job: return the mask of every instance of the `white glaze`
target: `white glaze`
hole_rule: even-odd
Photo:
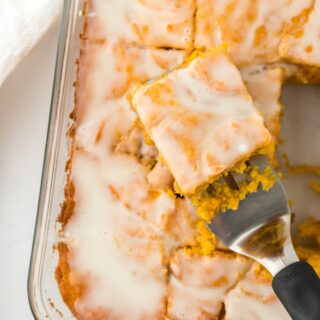
[[[68,245],[73,258],[69,260],[72,269],[77,273],[83,276],[88,276],[87,291],[85,297],[76,304],[76,310],[80,313],[87,309],[101,308],[124,317],[130,314],[131,319],[141,319],[143,314],[154,314],[163,308],[162,301],[165,296],[165,271],[162,263],[165,253],[164,249],[169,248],[171,244],[166,248],[164,243],[156,239],[160,236],[144,220],[129,210],[120,202],[114,200],[108,189],[108,167],[103,166],[107,164],[80,152],[75,154],[72,165],[73,169],[72,179],[76,187],[76,213],[68,225],[64,235],[65,241],[69,238]],[[144,253],[144,261],[140,261],[134,257],[134,253],[130,253],[130,248],[133,244],[137,248],[146,246]],[[129,250],[129,254],[125,251]]]
[[[196,256],[198,255],[188,256],[180,249],[173,258],[171,264],[172,274],[170,278],[168,304],[169,302],[168,315],[174,319],[183,319],[187,320],[202,319],[212,319],[218,316],[220,312],[222,304],[222,299],[225,294],[243,275],[248,269],[250,265],[250,261],[241,257],[231,256],[220,254],[213,256]]]
[[[279,49],[282,57],[299,63],[311,65],[315,66],[320,67],[320,0],[314,0],[312,10],[308,16],[307,21],[304,25],[302,29],[302,35],[297,37],[294,32],[290,32],[283,37],[282,42]]]
[[[190,43],[190,11],[191,1],[181,1],[186,4],[178,9],[171,7],[176,1],[114,1],[92,0],[87,20],[89,37],[106,39],[106,46],[85,41],[85,57],[80,64],[80,79],[78,97],[75,145],[78,150],[74,153],[71,177],[76,189],[76,206],[74,215],[61,239],[68,244],[71,254],[69,261],[72,269],[71,277],[84,276],[87,289],[84,297],[76,302],[75,308],[85,319],[88,312],[97,308],[118,318],[132,320],[163,319],[164,299],[167,295],[165,262],[171,249],[194,240],[194,210],[186,200],[174,200],[157,185],[148,183],[149,171],[133,157],[117,150],[117,145],[129,136],[136,116],[129,106],[126,95],[133,86],[158,76],[181,63],[185,53],[174,50],[150,50],[132,47],[117,41],[143,45],[187,47]],[[237,281],[237,270],[242,274],[247,267],[243,262],[226,262],[223,257],[207,265],[211,272],[204,278],[214,280],[226,274],[227,284],[212,288],[203,281],[203,262],[197,265],[196,259],[183,264],[189,268],[182,277],[173,263],[169,289],[171,302],[170,312],[178,318],[183,314],[194,320],[197,314],[204,312],[210,316],[218,313],[224,293]],[[261,118],[246,106],[252,104],[244,92],[241,81],[227,62],[221,59],[214,69],[209,68],[209,77],[215,80],[214,95],[204,84],[195,85],[188,72],[181,72],[180,84],[176,89],[177,99],[187,105],[188,109],[195,113],[199,111],[198,101],[189,98],[199,95],[203,104],[213,102],[218,105],[223,101],[226,107],[213,113],[226,121],[235,116],[239,119],[251,117],[261,125]],[[275,314],[283,314],[283,309],[278,302],[264,303],[270,296],[270,285],[260,285],[246,277],[225,299],[228,309],[226,319],[257,319],[255,312],[267,316],[260,319],[273,319]],[[285,2],[263,1],[259,17],[247,34],[246,42],[229,50],[240,64],[249,61],[272,61],[279,58],[272,49],[277,46],[278,38],[274,36],[268,44],[269,50],[258,48],[252,50],[253,33],[274,8],[278,8],[269,25],[276,30],[280,26],[285,11],[290,16],[308,3],[296,0],[296,6],[279,9]],[[270,120],[276,115],[279,105],[275,100],[281,84],[276,80],[279,71],[247,78],[249,90],[259,103],[260,110]],[[243,137],[233,136],[229,139],[238,146],[234,151],[241,154],[249,151],[250,147]],[[151,28],[149,36],[139,37],[133,31],[131,22],[136,22],[141,27],[145,24]],[[185,24],[183,31],[169,33],[164,29],[172,21]],[[195,137],[206,148],[213,142],[202,139],[208,126]],[[244,287],[254,294],[260,295],[263,299],[256,301],[242,292]],[[270,84],[268,98],[258,93],[264,83]],[[220,29],[212,35],[216,44],[224,40]],[[144,143],[141,148],[143,153],[154,153]],[[96,137],[103,124],[101,140],[97,143]],[[220,83],[224,84],[223,97],[219,97]],[[150,197],[150,191],[159,191],[158,197]],[[235,104],[239,107],[238,112],[229,112]],[[176,150],[176,145],[169,144],[167,150]],[[206,107],[202,107],[201,112],[210,114]],[[226,161],[223,151],[219,160]],[[207,167],[204,173],[208,175],[212,173]],[[183,87],[191,89],[187,95]],[[165,135],[165,125],[160,134]],[[238,14],[243,9],[239,5]]]
[[[139,83],[143,83],[162,74],[166,71],[171,69],[177,66],[183,62],[186,52],[179,50],[145,49],[130,46],[114,41],[110,41],[106,44],[100,44],[90,41],[83,41],[82,46],[82,54],[80,58],[78,89],[76,92],[77,101],[76,110],[77,119],[81,120],[82,115],[96,112],[96,109],[106,109],[108,105],[114,104],[113,99],[119,99],[127,102],[126,96],[129,90]],[[99,114],[93,114],[92,117],[99,119]]]
[[[222,43],[226,43],[230,46],[228,50],[237,65],[272,62],[279,60],[278,46],[281,40],[282,32],[285,22],[309,6],[312,0],[285,0],[271,1],[259,0],[255,1],[247,0],[236,1],[232,0],[198,0],[197,16],[196,37],[195,43],[196,47],[214,47]],[[261,37],[260,42],[256,40],[260,32]]]
[[[89,0],[89,11],[87,19],[86,37],[97,39],[105,39],[108,41],[114,39],[128,43],[160,47],[187,48],[191,47],[194,7],[194,0],[164,0],[160,1],[156,0]]]
[[[206,182],[223,171],[232,167],[236,162],[270,141],[270,136],[263,124],[263,119],[254,107],[252,101],[245,88],[239,72],[222,50],[212,53],[208,53],[203,57],[197,57],[186,67],[176,70],[154,83],[148,84],[138,90],[133,97],[133,105],[147,131],[162,155],[183,193],[190,193],[197,187]]]
[[[131,110],[126,96],[129,89],[134,85],[160,75],[181,62],[186,53],[173,50],[155,50],[132,48],[115,43],[104,45],[86,42],[84,54],[80,63],[80,81],[77,93],[76,120],[74,143],[70,178],[75,188],[75,211],[60,239],[67,244],[70,252],[69,263],[71,267],[71,277],[80,277],[86,287],[85,295],[75,303],[75,310],[84,318],[88,318],[91,312],[98,310],[106,315],[111,314],[119,318],[142,319],[161,319],[164,312],[166,292],[166,263],[170,249],[179,245],[192,242],[196,231],[192,226],[196,218],[194,210],[187,201],[171,197],[163,190],[152,187],[147,183],[148,168],[140,163],[136,157],[116,146],[129,137],[136,119],[135,113]],[[157,155],[147,146],[142,144],[141,153],[150,156]],[[177,219],[182,223],[171,225],[172,219]],[[120,91],[115,92],[112,88],[121,88]],[[138,137],[141,144],[143,139]]]
[[[244,279],[239,282],[234,289],[229,292],[224,299],[226,311],[225,320],[268,320],[272,319],[283,320],[290,320],[291,318],[278,299],[275,295],[271,285],[270,281],[265,281],[259,280],[252,270],[246,275]]]

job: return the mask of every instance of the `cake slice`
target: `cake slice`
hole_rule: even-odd
[[[201,319],[205,320],[218,319],[223,307],[223,298],[227,291],[235,285],[244,275],[248,270],[252,262],[248,259],[230,252],[225,252],[217,251],[213,254],[209,256],[205,256],[190,252],[187,250],[183,249],[177,251],[171,259],[170,266],[171,272],[168,289],[168,318],[178,320],[188,320]]]
[[[160,1],[156,0],[86,0],[85,20],[84,37],[87,39],[102,40],[107,42],[115,40],[129,44],[133,44],[141,46],[166,47],[183,49],[190,48],[192,44],[193,30],[193,17],[195,9],[195,2],[192,0],[164,0]]]
[[[277,62],[280,58],[278,47],[281,40],[283,27],[286,21],[298,14],[311,4],[313,0],[285,0],[271,1],[259,0],[255,1],[247,0],[236,1],[232,0],[198,0],[198,5],[196,15],[196,27],[195,48],[202,48],[214,47],[222,43],[228,43],[228,51],[236,65],[247,65]]]
[[[135,90],[132,97],[132,104],[138,115],[147,133],[158,149],[162,159],[174,176],[177,186],[176,191],[188,196],[192,196],[195,204],[206,205],[197,198],[206,192],[211,194],[207,198],[212,198],[211,185],[230,170],[244,171],[248,168],[243,162],[269,144],[271,140],[271,135],[264,125],[264,120],[254,106],[253,102],[242,80],[240,73],[226,54],[224,48],[218,48],[211,51],[204,52],[198,51],[193,54],[189,61],[160,79],[149,83]],[[225,190],[220,191],[224,204],[235,195]],[[211,208],[221,209],[221,206],[210,203]],[[216,188],[214,193],[219,193]],[[239,194],[235,197],[244,196]]]
[[[290,320],[291,318],[276,296],[271,286],[271,277],[268,272],[259,265],[255,263],[251,270],[246,275],[233,289],[228,292],[224,299],[225,309],[226,311],[225,318],[229,320],[236,320],[240,319],[253,320],[267,320],[271,319],[284,320]]]
[[[164,236],[155,228],[115,198],[108,186],[109,175],[103,172],[101,161],[106,161],[84,151],[78,151],[73,154],[71,180],[74,187],[73,202],[73,213],[68,222],[63,228],[63,237],[60,237],[59,250],[59,262],[56,272],[56,277],[63,298],[73,312],[77,319],[130,319],[134,320],[149,319],[162,319],[165,312],[166,288],[166,261],[168,257],[168,251],[174,243],[169,237]]]
[[[320,67],[320,0],[314,0],[312,6],[304,10],[298,15],[292,18],[288,23],[286,27],[287,30],[282,39],[279,50],[282,58],[292,61],[296,63],[319,67]]]

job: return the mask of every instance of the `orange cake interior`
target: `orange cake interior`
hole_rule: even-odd
[[[242,198],[261,184],[267,189],[273,182],[268,172],[261,172],[246,161],[258,153],[265,153],[275,165],[275,151],[278,139],[282,106],[280,99],[282,84],[291,80],[307,83],[320,83],[320,75],[316,43],[320,28],[320,20],[316,18],[319,7],[318,0],[247,1],[191,0],[85,0],[84,22],[75,88],[75,103],[69,135],[71,143],[64,200],[59,218],[59,258],[55,275],[62,298],[77,320],[214,320],[251,320],[290,319],[272,290],[270,274],[258,264],[249,259],[231,252],[219,242],[205,225],[218,211],[230,208],[235,209]],[[295,244],[298,255],[315,267],[319,267],[320,251],[318,220],[311,218],[301,225]],[[230,188],[226,181],[230,172],[235,175],[243,172],[249,178],[243,181],[239,191]],[[200,155],[207,152],[208,157],[203,160]],[[315,45],[309,49],[311,39]],[[223,122],[223,130],[218,127]]]

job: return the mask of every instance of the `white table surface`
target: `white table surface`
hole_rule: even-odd
[[[57,22],[52,27],[37,45],[6,80],[0,88],[0,320],[26,320],[33,319],[28,302],[27,291],[27,277],[33,237],[45,144],[53,79],[59,27]]]

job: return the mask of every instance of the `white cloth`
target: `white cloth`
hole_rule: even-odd
[[[0,86],[6,77],[26,55],[48,29],[61,11],[62,0],[0,0],[0,28],[1,32],[0,43]]]

